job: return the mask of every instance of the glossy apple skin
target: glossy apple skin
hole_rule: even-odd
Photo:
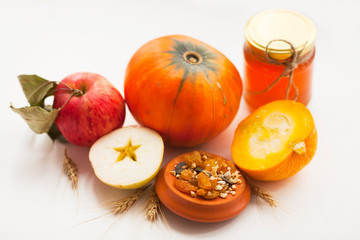
[[[57,86],[54,97],[53,108],[61,108],[55,122],[56,125],[66,140],[73,144],[81,146],[90,146],[99,138],[115,129],[122,127],[125,119],[125,102],[119,91],[104,77],[95,73],[79,72],[70,75],[63,79]],[[72,91],[67,90],[69,85],[73,89],[77,89],[82,91],[83,95],[74,95],[66,104],[72,93]]]

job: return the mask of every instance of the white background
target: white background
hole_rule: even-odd
[[[329,1],[304,0],[238,1],[215,0],[201,1],[190,0],[118,1],[113,0],[93,1],[58,1],[44,0],[10,1],[0,0],[0,49],[1,97],[0,218],[0,239],[184,239],[360,239],[359,169],[360,165],[360,107],[360,2],[355,0]],[[151,225],[144,218],[141,204],[137,204],[125,215],[119,218],[104,215],[108,211],[100,205],[111,198],[119,198],[129,193],[106,186],[96,179],[88,161],[88,149],[49,141],[46,135],[36,135],[31,132],[23,120],[9,109],[10,102],[19,107],[27,104],[17,79],[18,74],[37,74],[47,79],[59,81],[69,74],[80,71],[96,72],[106,77],[123,93],[123,82],[126,65],[133,53],[143,44],[151,39],[170,34],[182,34],[192,36],[213,46],[225,54],[243,75],[243,57],[244,27],[248,19],[257,12],[273,8],[284,8],[298,11],[312,18],[318,27],[317,49],[313,82],[313,97],[308,107],[314,116],[319,135],[317,152],[311,163],[297,175],[284,181],[258,184],[273,193],[279,203],[279,209],[270,209],[252,200],[248,206],[238,217],[226,222],[209,224],[192,222],[179,217],[165,209],[168,225],[161,223]],[[230,159],[230,147],[235,127],[249,113],[243,100],[237,117],[229,128],[215,139],[197,148],[219,154]],[[71,157],[79,164],[80,174],[78,198],[71,189],[68,181],[62,173],[63,150],[66,146]],[[181,153],[195,149],[177,149],[166,147],[164,163]],[[128,111],[125,126],[135,123]]]

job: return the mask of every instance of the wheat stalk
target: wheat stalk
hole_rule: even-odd
[[[249,178],[242,170],[241,173],[243,176],[245,180],[249,185],[252,193],[258,198],[262,199],[268,206],[273,207],[277,207],[277,203],[271,194],[267,192],[260,187],[255,184],[254,184],[249,181]]]
[[[145,188],[137,189],[135,192],[128,196],[119,200],[114,201],[106,203],[105,206],[108,206],[106,207],[110,208],[112,214],[117,215],[123,214],[131,207],[140,199],[146,187]]]
[[[163,216],[161,205],[161,203],[159,199],[155,190],[155,186],[154,185],[148,194],[146,201],[147,202],[146,205],[145,209],[146,213],[146,217],[152,222],[157,220],[159,216]]]
[[[277,203],[274,199],[271,194],[267,192],[260,187],[252,183],[248,182],[252,192],[255,196],[261,199],[268,205],[271,207],[277,207]]]
[[[77,190],[78,186],[78,169],[76,163],[69,157],[67,153],[67,149],[65,147],[64,154],[63,169],[65,174],[67,175],[69,180],[71,181],[71,185],[73,189]]]

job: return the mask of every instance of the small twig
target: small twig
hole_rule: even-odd
[[[57,82],[59,86],[61,84],[67,87],[68,89],[73,90],[73,88],[69,86],[69,85],[64,82]]]
[[[72,188],[76,190],[77,190],[78,186],[78,169],[76,164],[67,154],[67,150],[65,147],[64,154],[63,169],[65,174],[69,177],[68,178],[71,182]]]
[[[59,91],[68,91],[73,92],[73,89],[65,88],[58,88],[54,89],[53,93]]]
[[[55,83],[57,84],[59,82],[55,81],[47,81],[43,83],[38,86],[29,96],[28,98],[27,96],[27,99],[31,99],[39,90],[45,86],[50,84]]]
[[[63,105],[59,107],[61,108],[58,108],[59,111],[70,101],[73,96],[78,95],[82,95],[83,93],[81,90],[75,89],[73,90],[71,91],[73,91],[69,97],[63,104]]]

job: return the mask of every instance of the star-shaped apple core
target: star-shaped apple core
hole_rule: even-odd
[[[137,145],[133,146],[130,138],[129,141],[126,146],[122,147],[119,147],[113,148],[115,151],[120,152],[120,153],[116,161],[117,162],[121,161],[125,158],[128,157],[134,161],[135,161],[136,163],[137,159],[135,151],[142,145]]]

